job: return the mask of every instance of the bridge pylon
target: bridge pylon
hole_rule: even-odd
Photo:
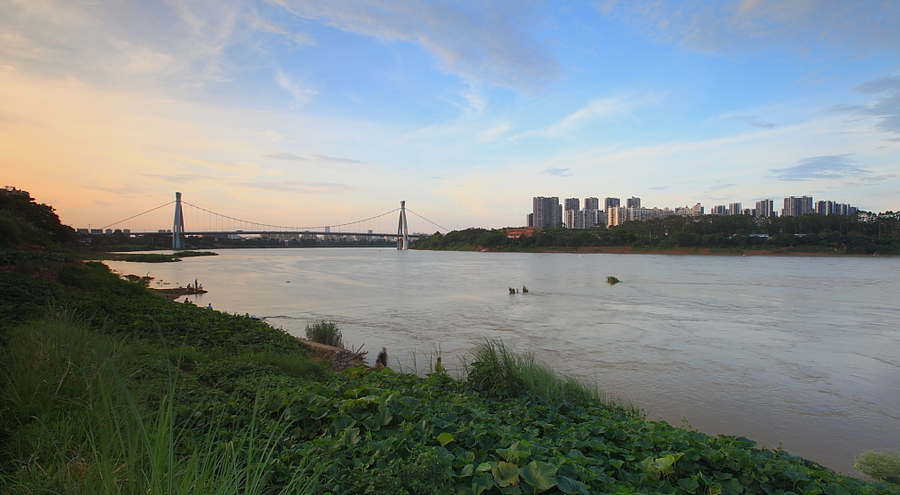
[[[397,246],[397,250],[409,250],[409,242],[408,227],[405,206],[405,201],[401,201],[401,203],[398,229]]]
[[[175,204],[175,210],[172,234],[172,249],[184,249],[182,234],[184,233],[184,222],[181,199],[182,194],[176,191],[175,196],[176,197]]]

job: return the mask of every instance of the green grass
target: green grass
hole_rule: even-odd
[[[172,399],[177,396],[175,370],[169,370],[169,379],[161,381],[135,379],[146,362],[135,358],[144,354],[111,335],[107,328],[94,328],[68,311],[57,311],[15,329],[0,352],[0,393],[4,398],[0,413],[0,457],[13,468],[0,470],[0,485],[5,486],[4,493],[52,493],[139,494],[312,493],[318,488],[313,466],[310,462],[283,469],[281,481],[273,483],[279,442],[291,424],[286,420],[266,421],[264,429],[257,419],[267,414],[259,404],[253,404],[250,420],[237,425],[232,423],[232,414],[224,410],[207,418],[182,412]]]
[[[501,341],[493,339],[487,339],[480,342],[471,353],[470,360],[466,365],[466,381],[474,388],[493,396],[508,396],[513,397],[523,394],[529,394],[550,400],[560,398],[577,403],[609,407],[619,409],[632,416],[643,417],[643,411],[634,405],[603,392],[596,384],[588,383],[571,375],[558,373],[536,361],[533,352],[517,352],[510,349]]]
[[[305,331],[306,339],[310,341],[335,347],[343,348],[344,344],[342,338],[342,334],[339,326],[333,321],[318,320],[307,325]]]

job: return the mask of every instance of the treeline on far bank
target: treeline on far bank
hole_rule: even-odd
[[[746,215],[687,217],[678,216],[642,221],[630,221],[608,228],[600,227],[588,229],[547,228],[533,234],[514,238],[507,237],[506,229],[490,229],[474,228],[450,232],[445,235],[438,233],[416,242],[413,247],[417,249],[452,250],[540,251],[561,248],[620,247],[660,250],[686,248],[721,250],[768,250],[778,253],[798,252],[856,254],[900,254],[900,212],[887,212],[881,213],[860,212],[852,216],[809,214],[793,217],[758,218]]]

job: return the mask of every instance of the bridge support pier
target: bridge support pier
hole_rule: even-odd
[[[405,208],[405,201],[401,201],[401,203],[398,229],[397,246],[397,250],[409,250],[409,240],[407,220]]]
[[[183,249],[184,247],[182,236],[184,232],[184,223],[181,199],[182,194],[180,192],[176,192],[175,209],[174,220],[172,234],[172,249]]]

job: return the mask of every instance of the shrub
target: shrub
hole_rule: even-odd
[[[314,322],[307,324],[305,331],[307,340],[318,343],[335,347],[343,348],[342,334],[338,325],[332,321],[318,320]]]
[[[529,394],[546,399],[559,398],[577,403],[607,406],[620,409],[627,414],[639,417],[644,413],[638,408],[630,404],[621,402],[599,390],[596,386],[579,381],[576,377],[569,375],[561,375],[536,361],[532,352],[518,353],[508,349],[500,340],[486,339],[477,345],[471,355],[472,361],[466,365],[467,383],[473,388],[498,397],[508,396],[513,397],[523,394]]]
[[[608,276],[607,279],[607,283],[611,285],[614,285],[620,282],[620,281],[617,277],[613,276]]]
[[[855,460],[854,469],[873,478],[883,481],[888,481],[894,483],[900,483],[900,454],[896,453],[865,451]]]

